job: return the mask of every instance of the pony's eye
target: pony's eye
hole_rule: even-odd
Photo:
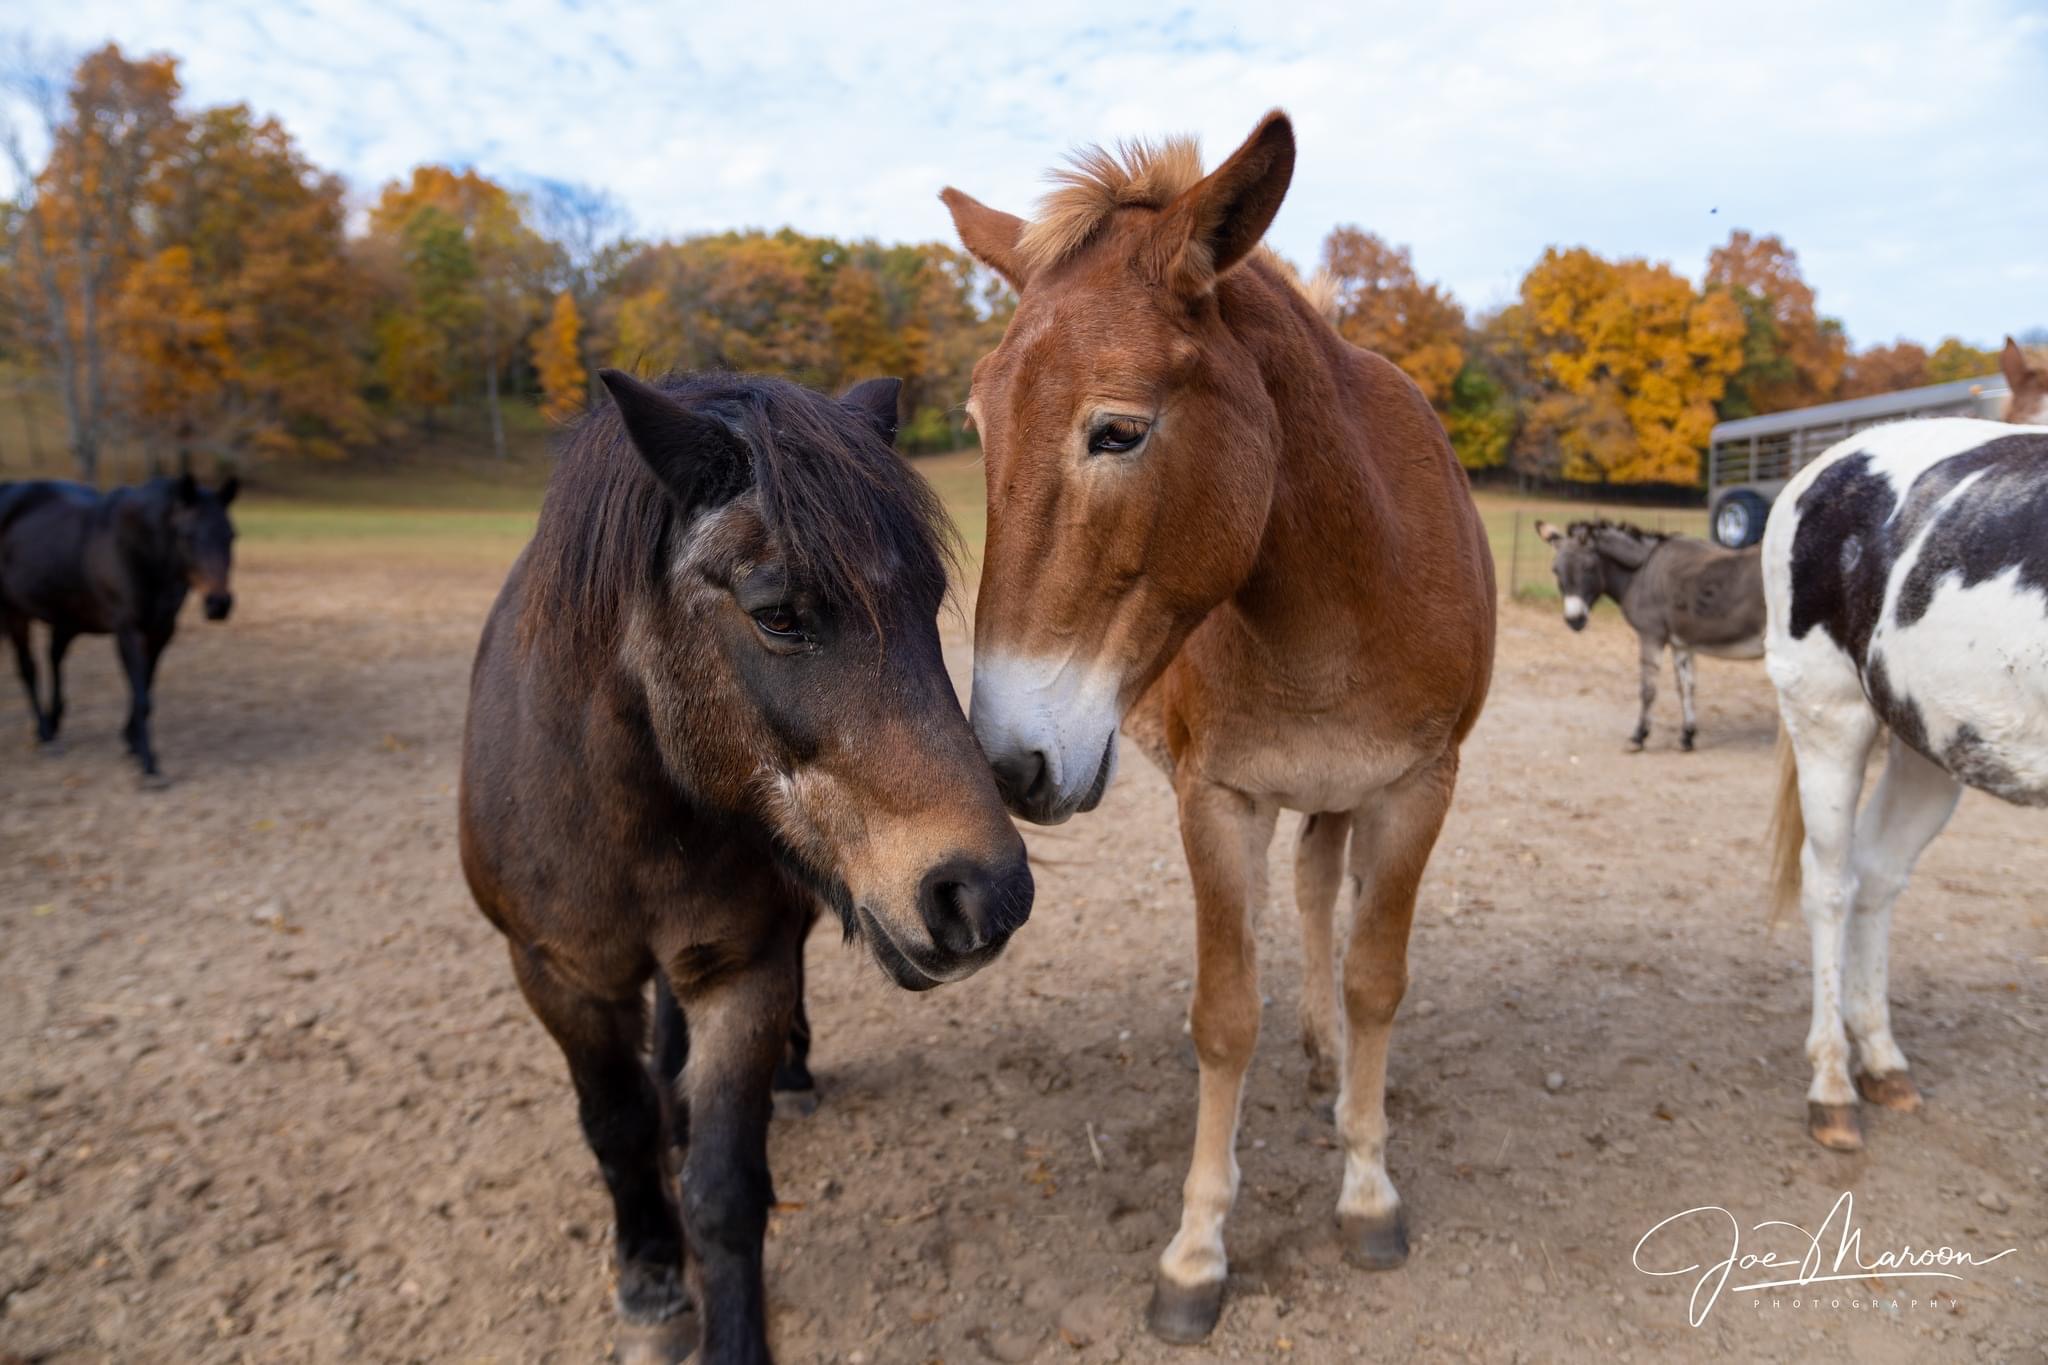
[[[1148,431],[1148,424],[1135,419],[1117,418],[1103,424],[1092,433],[1089,443],[1090,453],[1113,453],[1131,451],[1144,441]]]
[[[754,621],[763,632],[773,637],[794,639],[803,637],[802,623],[796,612],[786,606],[778,606],[763,609],[752,614]]]

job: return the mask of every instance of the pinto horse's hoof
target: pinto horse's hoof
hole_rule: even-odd
[[[1147,1314],[1147,1325],[1153,1335],[1171,1344],[1184,1345],[1200,1344],[1208,1339],[1219,1321],[1224,1295],[1224,1281],[1220,1280],[1183,1287],[1161,1276],[1157,1279]]]
[[[681,1365],[696,1347],[698,1334],[695,1313],[680,1312],[665,1320],[645,1324],[622,1321],[616,1327],[612,1359],[619,1365]]]
[[[1864,1144],[1860,1119],[1857,1108],[1854,1104],[1833,1105],[1810,1102],[1808,1125],[1810,1135],[1821,1145],[1831,1150],[1849,1152],[1862,1150]]]
[[[1885,1074],[1858,1073],[1855,1078],[1857,1088],[1864,1100],[1893,1111],[1908,1113],[1916,1112],[1920,1109],[1922,1101],[1916,1086],[1907,1072],[1898,1071]]]
[[[775,1121],[793,1121],[811,1117],[819,1107],[818,1092],[814,1089],[772,1091],[772,1116]]]
[[[1339,1214],[1339,1235],[1345,1259],[1355,1267],[1368,1270],[1384,1270],[1400,1267],[1409,1257],[1409,1243],[1404,1206],[1398,1205],[1389,1213],[1373,1216]]]

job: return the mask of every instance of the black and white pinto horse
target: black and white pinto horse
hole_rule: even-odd
[[[1798,898],[1812,939],[1813,1015],[1806,1048],[1815,1071],[1809,1094],[1809,1128],[1817,1142],[1842,1151],[1862,1146],[1857,1096],[1891,1109],[1915,1110],[1920,1100],[1890,1026],[1887,986],[1888,933],[1892,908],[1921,852],[1947,822],[1965,785],[2021,805],[2048,805],[2048,427],[1938,418],[1873,428],[1841,442],[1799,473],[1776,501],[1762,543],[1767,612],[1766,657],[1784,725],[1776,824],[1777,888],[1781,905]],[[1881,733],[1889,731],[1888,756],[1875,793],[1858,813],[1867,758]],[[1851,1036],[1860,1062],[1853,1089],[1848,1065]]]

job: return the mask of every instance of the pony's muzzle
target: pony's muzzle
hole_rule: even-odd
[[[206,619],[215,622],[227,620],[233,607],[233,594],[226,592],[211,592],[205,596],[203,606]]]
[[[918,898],[919,913],[937,951],[977,967],[994,957],[1029,916],[1034,897],[1034,885],[1029,866],[1021,851],[1014,858],[997,868],[959,857],[929,871],[922,880]]]

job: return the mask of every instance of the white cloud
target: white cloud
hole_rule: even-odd
[[[1413,247],[1418,265],[1476,308],[1503,301],[1543,246],[1557,242],[1669,260],[1692,274],[1733,226],[1781,233],[1800,252],[1825,308],[1843,316],[1859,342],[1958,332],[1981,341],[2048,320],[2048,287],[2036,271],[2048,218],[2048,25],[2025,2],[1794,4],[1736,0],[1713,7],[1493,5],[1286,7],[1197,3],[1158,17],[1109,17],[1099,2],[851,11],[845,3],[728,6],[540,0],[410,6],[333,0],[205,0],[137,6],[133,0],[68,0],[31,17],[41,35],[177,53],[195,100],[244,100],[284,118],[316,160],[342,171],[365,193],[424,159],[473,162],[492,174],[570,179],[613,189],[651,235],[787,221],[816,232],[925,240],[950,234],[935,192],[946,182],[1018,211],[1036,197],[1039,173],[1077,142],[1193,129],[1219,157],[1276,103],[1295,114],[1302,146],[1295,184],[1272,240],[1305,262],[1333,223],[1357,222]]]

